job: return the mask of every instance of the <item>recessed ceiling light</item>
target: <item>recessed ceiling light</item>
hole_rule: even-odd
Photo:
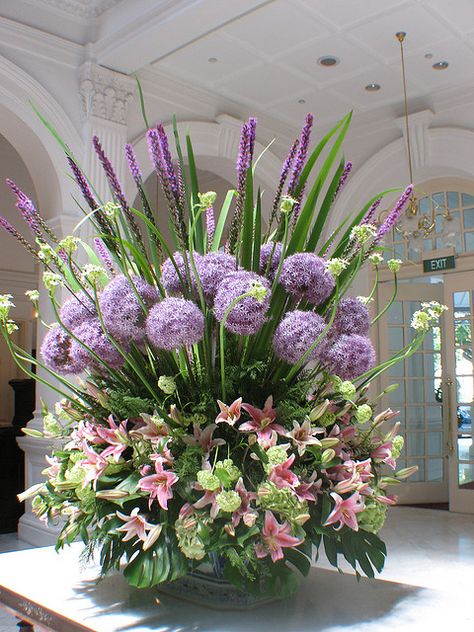
[[[301,104],[305,104],[306,102],[307,101],[303,98],[299,98],[301,99],[298,99],[298,103]]]
[[[427,53],[424,55],[425,59],[431,59],[433,58],[433,54],[431,53]]]
[[[438,70],[443,70],[448,68],[449,64],[447,61],[446,62],[445,60],[434,63],[432,66],[433,69]]]
[[[208,62],[210,63],[214,63],[218,62],[218,58],[214,57],[210,57],[209,59],[208,57]]]
[[[381,85],[377,83],[370,83],[365,86],[365,90],[371,92],[375,92],[381,89]]]
[[[324,56],[320,57],[317,61],[318,64],[325,67],[332,67],[338,65],[340,62],[339,58],[338,58],[334,56],[330,56],[328,55],[329,56]]]

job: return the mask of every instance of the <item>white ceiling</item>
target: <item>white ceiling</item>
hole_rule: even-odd
[[[41,0],[0,0],[0,15],[82,44],[92,41],[92,51],[98,63],[127,74],[146,69],[146,76],[168,77],[200,90],[218,103],[234,103],[236,112],[263,113],[286,125],[297,126],[307,111],[312,111],[321,123],[330,123],[353,107],[360,118],[402,114],[402,91],[398,43],[394,37],[395,31],[406,30],[406,58],[409,100],[418,107],[433,107],[436,98],[446,98],[474,86],[474,0]],[[335,55],[341,59],[339,66],[329,68],[320,67],[316,60],[323,55]],[[433,71],[432,63],[447,59],[450,67],[444,71]],[[382,85],[381,91],[370,93],[364,90],[365,85],[373,82]],[[211,64],[208,58],[218,58]]]

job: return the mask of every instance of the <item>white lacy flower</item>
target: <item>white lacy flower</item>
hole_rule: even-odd
[[[79,240],[75,237],[70,235],[67,236],[59,242],[59,247],[63,249],[68,255],[71,255],[77,251]]]
[[[0,321],[6,321],[8,317],[11,308],[15,306],[11,299],[14,297],[10,294],[4,294],[0,296]]]
[[[396,273],[399,271],[403,261],[399,259],[391,259],[387,261],[387,265],[390,271]]]
[[[371,239],[377,234],[377,227],[371,224],[365,224],[359,225],[353,227],[350,234],[350,239],[357,242],[361,245],[363,245]]]
[[[46,288],[49,292],[53,292],[56,288],[64,284],[62,277],[58,274],[53,272],[45,271],[43,274],[43,282]]]
[[[102,267],[94,264],[86,264],[83,268],[82,276],[82,280],[89,283],[90,285],[94,287],[106,281],[108,277],[106,270]]]
[[[326,266],[327,270],[331,273],[333,277],[338,277],[349,264],[348,260],[341,258],[333,258],[327,261]]]
[[[201,207],[206,208],[213,206],[217,196],[216,192],[212,191],[209,191],[205,193],[198,193],[199,202]]]
[[[370,262],[375,266],[376,266],[382,263],[383,261],[383,257],[380,253],[376,252],[375,252],[368,257]]]
[[[40,295],[39,291],[37,290],[27,290],[29,291],[25,291],[25,295],[34,303],[36,303],[39,301]]]
[[[363,296],[357,296],[356,298],[362,303],[366,305],[374,301],[374,299],[373,297]]]

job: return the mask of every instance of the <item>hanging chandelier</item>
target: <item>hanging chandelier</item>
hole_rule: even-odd
[[[423,240],[432,237],[436,231],[437,225],[437,217],[442,217],[442,232],[440,236],[444,247],[455,246],[456,236],[459,232],[459,223],[451,214],[448,207],[435,201],[431,195],[425,193],[421,195],[430,199],[430,212],[421,214],[419,201],[415,194],[416,186],[413,179],[412,156],[410,137],[406,76],[404,52],[404,44],[406,32],[401,31],[394,34],[400,45],[400,55],[404,100],[405,134],[407,149],[409,180],[414,186],[412,195],[408,203],[404,214],[394,229],[408,241],[410,249],[421,252],[423,248]]]

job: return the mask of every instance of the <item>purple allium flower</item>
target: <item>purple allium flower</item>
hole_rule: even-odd
[[[334,279],[327,269],[324,260],[316,255],[311,253],[297,253],[286,258],[283,264],[280,276],[279,281],[288,293],[300,299],[305,299],[316,306],[321,304],[329,297],[335,286]]]
[[[198,275],[203,291],[207,303],[212,305],[215,296],[219,285],[225,276],[236,271],[237,267],[236,260],[232,255],[221,252],[211,252],[202,257],[197,260],[196,265]],[[193,279],[193,289],[197,294],[197,285],[195,279]]]
[[[275,277],[281,257],[283,248],[280,242],[269,241],[261,246],[260,255],[260,261],[259,268],[260,274],[266,274],[272,282]],[[267,273],[267,269],[270,257],[271,255],[272,259]]]
[[[361,301],[354,297],[342,298],[338,305],[334,320],[329,331],[330,336],[346,334],[355,334],[365,336],[368,334],[370,326],[370,319],[368,309]]]
[[[188,284],[187,279],[186,268],[183,255],[178,251],[173,254],[173,257],[182,279],[182,282],[170,257],[163,262],[161,269],[161,283],[168,294],[173,295],[182,295],[184,291],[183,283]],[[190,258],[189,253],[186,253],[188,263],[189,273],[194,278],[193,270]],[[198,267],[201,255],[194,251],[193,255],[196,266],[197,269]]]
[[[281,359],[290,364],[296,364],[305,353],[322,333],[326,326],[324,319],[319,315],[310,311],[305,311],[295,310],[287,313],[276,329],[273,340],[273,348],[276,356]],[[316,359],[318,355],[320,345],[318,344],[308,357],[308,361]]]
[[[84,322],[97,317],[97,313],[95,304],[87,294],[81,291],[75,296],[65,301],[60,310],[59,315],[61,321],[67,329],[72,330]]]
[[[123,357],[113,344],[109,339],[104,331],[98,318],[85,321],[77,327],[72,332],[82,343],[88,347],[108,365],[112,368],[120,368],[123,364]],[[96,360],[83,345],[73,338],[71,345],[70,355],[74,363],[92,369],[101,370],[104,366]],[[125,352],[128,349],[122,343]]]
[[[183,346],[195,344],[201,340],[204,334],[204,316],[198,307],[191,301],[181,298],[166,298],[151,309],[146,322],[146,331],[148,338],[156,347],[170,351],[174,350]]]
[[[123,275],[119,275],[110,282],[99,295],[99,304],[105,326],[108,332],[115,338],[120,341],[132,340],[138,343],[142,342],[145,336],[145,326],[146,314],[137,296],[138,294],[146,309],[150,308],[160,299],[157,290],[138,276],[132,276],[133,288],[128,279]]]
[[[59,374],[78,374],[85,368],[85,364],[81,361],[71,356],[71,349],[72,339],[60,326],[56,325],[51,328],[46,334],[43,340],[40,351],[42,357],[46,366]]]
[[[253,282],[259,282],[267,289],[267,293],[262,302],[252,296],[247,297],[237,302],[230,312],[224,327],[234,334],[243,335],[253,335],[262,327],[266,319],[266,313],[269,307],[271,291],[269,283],[267,279],[254,273],[243,270],[228,275],[223,279],[218,288],[214,303],[214,312],[218,321],[222,322],[229,307],[235,299],[251,290]]]
[[[371,342],[367,337],[354,334],[350,335],[342,335],[334,339],[332,344],[326,344],[319,357],[328,370],[343,379],[352,380],[361,375],[374,366],[375,362],[375,353]]]

